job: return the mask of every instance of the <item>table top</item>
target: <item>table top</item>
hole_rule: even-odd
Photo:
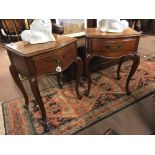
[[[55,50],[65,46],[73,42],[76,42],[77,40],[77,39],[69,37],[56,34],[54,34],[54,36],[56,40],[57,41],[51,41],[47,43],[36,44],[34,45],[30,44],[27,42],[21,41],[14,43],[12,43],[5,45],[5,48],[8,49],[8,50],[16,53],[23,56],[28,57],[36,55],[43,53],[55,51]]]
[[[101,29],[95,28],[87,28],[86,30],[85,28],[85,33],[86,37],[91,38],[118,38],[127,37],[131,36],[130,37],[134,36],[138,36],[142,35],[140,33],[136,31],[131,28],[127,28],[127,29],[120,33],[112,32],[114,33],[108,32],[103,32],[99,30]]]

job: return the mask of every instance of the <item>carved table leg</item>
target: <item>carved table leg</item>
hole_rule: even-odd
[[[79,88],[80,78],[81,77],[83,70],[83,65],[82,61],[80,57],[77,57],[75,63],[76,61],[77,66],[76,77],[76,81],[75,90],[77,95],[80,100],[82,97],[79,93],[78,86]]]
[[[57,73],[56,76],[58,85],[61,90],[63,87],[63,86],[60,81],[60,74],[62,73]]]
[[[47,129],[47,125],[46,114],[44,106],[42,100],[39,90],[38,85],[37,78],[36,77],[33,77],[29,78],[30,85],[32,90],[33,96],[34,94],[35,99],[39,106],[41,111],[42,119],[43,123],[41,124],[43,124],[45,128],[45,132]]]
[[[120,72],[121,67],[125,57],[126,56],[122,57],[121,56],[120,61],[118,65],[117,74],[117,80],[120,80],[121,79]]]
[[[29,104],[29,100],[26,92],[24,87],[23,86],[18,74],[18,72],[17,72],[15,67],[12,65],[10,65],[9,68],[11,74],[15,82],[21,91],[23,95],[25,100],[25,104],[24,107],[27,108],[28,108]]]
[[[126,85],[126,91],[127,95],[130,95],[131,93],[129,89],[129,83],[135,72],[138,67],[138,66],[140,62],[140,58],[139,53],[138,55],[137,53],[133,55],[133,64],[129,73],[129,74],[127,78]]]
[[[86,93],[83,95],[88,96],[90,92],[91,84],[90,71],[90,62],[92,58],[92,57],[89,53],[86,57],[85,61],[86,63],[85,67],[87,79],[88,85],[88,90],[84,92]]]
[[[84,78],[87,78],[86,69],[86,61],[87,57],[86,59],[87,55],[86,57],[87,53],[86,51],[88,50],[85,48],[83,48],[83,51],[82,51],[84,55],[83,56],[83,60],[82,58],[83,62],[83,74]]]

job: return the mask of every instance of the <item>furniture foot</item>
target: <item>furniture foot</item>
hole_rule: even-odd
[[[34,101],[33,108],[32,108],[34,112],[38,111],[39,109],[40,108],[36,105],[38,105],[34,99]]]
[[[129,73],[129,74],[127,78],[126,85],[126,94],[129,95],[131,94],[131,91],[129,89],[129,83],[135,72],[138,67],[138,66],[140,62],[140,58],[139,54],[135,53],[137,54],[133,54],[133,64]]]
[[[121,67],[125,57],[126,56],[122,57],[121,56],[120,61],[118,65],[117,74],[117,80],[120,80],[121,79],[120,72]]]
[[[18,74],[18,72],[17,72],[15,67],[12,65],[10,65],[9,68],[11,74],[14,80],[14,82],[15,82],[22,93],[24,97],[25,101],[25,103],[24,108],[28,109],[29,105],[29,100],[26,92],[24,87],[23,86]]]
[[[79,87],[80,82],[80,78],[82,74],[83,70],[83,65],[82,61],[80,57],[77,57],[75,62],[76,62],[77,67],[76,76],[76,81],[75,90],[77,95],[80,100],[82,97],[79,93],[78,87]]]
[[[25,104],[22,106],[26,109],[28,109],[29,106]]]
[[[42,117],[42,121],[45,122],[46,122],[46,114],[44,106],[42,100],[42,98],[41,98],[38,86],[37,78],[35,77],[31,77],[30,79],[29,77],[30,87],[31,85],[32,92],[34,96],[36,101],[39,106],[41,113]]]
[[[39,123],[43,125],[44,129],[43,133],[45,133],[51,130],[52,126],[51,124],[47,123],[47,121],[42,121]]]

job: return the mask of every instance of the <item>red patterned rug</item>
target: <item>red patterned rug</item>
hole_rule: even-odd
[[[132,90],[132,95],[127,96],[125,92],[125,83],[129,70],[131,66],[131,62],[127,62],[122,66],[121,75],[122,78],[120,80],[116,80],[116,72],[117,66],[114,66],[96,73],[92,74],[92,86],[90,94],[88,97],[83,96],[82,100],[78,100],[75,94],[74,87],[74,82],[67,84],[65,84],[64,88],[60,90],[56,85],[56,87],[41,91],[42,97],[47,114],[48,122],[53,125],[49,132],[44,133],[42,124],[40,122],[41,115],[39,110],[34,110],[34,104],[35,102],[32,96],[30,96],[30,105],[29,112],[23,108],[23,100],[22,98],[3,103],[3,113],[5,125],[6,134],[18,134],[22,135],[31,134],[73,134],[103,118],[107,117],[116,112],[130,105],[152,93],[155,89],[155,61],[141,61],[138,69],[130,83],[130,90]],[[80,88],[80,92],[84,92],[86,90],[87,86],[85,81],[82,81]]]

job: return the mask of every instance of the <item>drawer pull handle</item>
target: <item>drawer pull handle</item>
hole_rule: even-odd
[[[115,47],[113,47],[109,45],[108,45],[105,47],[112,51],[114,51],[119,49],[123,46],[119,45]]]
[[[64,54],[62,57],[63,59],[66,58],[67,54]]]
[[[54,59],[51,59],[52,64],[53,63],[56,63],[57,65],[58,61],[59,60]]]
[[[56,58],[52,58],[51,61],[52,63],[56,63],[57,65],[58,62],[62,62],[65,57],[66,59],[67,54],[64,54],[61,59],[62,60],[57,60]]]

